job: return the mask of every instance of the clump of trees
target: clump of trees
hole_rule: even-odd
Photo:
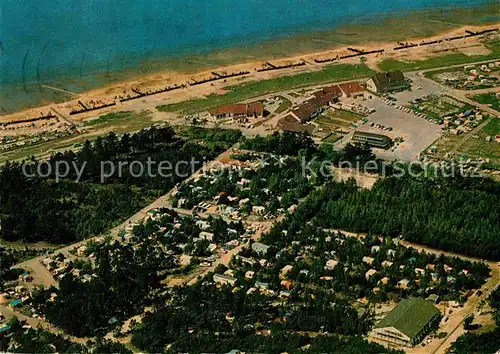
[[[249,202],[240,208],[241,211],[249,213],[253,205],[266,206],[266,211],[276,213],[278,209],[285,209],[298,202],[300,198],[306,197],[312,189],[330,179],[329,170],[321,171],[319,163],[312,163],[309,174],[304,174],[302,162],[298,159],[281,157],[273,158],[266,158],[262,156],[263,165],[255,170],[243,170],[239,175],[229,170],[216,171],[213,175],[209,173],[198,180],[181,185],[173,200],[175,206],[182,198],[183,204],[177,206],[190,209],[202,201],[210,200],[216,196],[220,196],[218,203],[238,207],[240,200],[248,198]],[[228,201],[228,196],[237,196],[238,200]],[[249,182],[242,185],[237,184],[242,178]]]
[[[339,302],[333,306],[328,295],[317,292],[320,296],[314,301],[304,301],[289,306],[285,304],[277,305],[274,299],[257,292],[247,294],[245,290],[233,291],[232,287],[224,286],[219,289],[212,283],[208,282],[211,275],[192,286],[175,288],[167,298],[158,299],[153,312],[146,314],[142,322],[133,332],[132,343],[139,348],[151,352],[160,352],[170,343],[169,352],[227,352],[233,349],[237,349],[248,352],[273,352],[294,351],[307,345],[319,352],[330,346],[343,353],[353,350],[360,352],[385,352],[383,347],[370,344],[356,336],[367,332],[369,323],[364,317],[359,317],[354,309],[346,303]],[[321,339],[313,339],[306,335],[297,334],[297,331],[328,331],[330,335]],[[271,336],[257,334],[271,330]],[[342,337],[330,334],[348,335]]]
[[[33,304],[41,310],[50,322],[71,334],[81,337],[87,336],[104,335],[115,325],[142,311],[148,303],[151,292],[158,287],[162,278],[159,274],[162,270],[167,270],[175,267],[174,259],[165,254],[158,253],[152,243],[145,241],[136,249],[130,244],[114,247],[106,243],[95,249],[96,265],[90,281],[86,282],[74,277],[72,273],[66,274],[59,283],[59,289],[51,288],[45,291],[40,291],[33,296]],[[53,301],[48,301],[53,292],[57,295]]]
[[[249,139],[243,140],[240,146],[243,149],[270,153],[278,155],[285,155],[296,156],[302,150],[309,154],[311,154],[317,151],[316,145],[310,136],[306,134],[285,131],[281,133],[277,132],[265,137],[259,136]]]

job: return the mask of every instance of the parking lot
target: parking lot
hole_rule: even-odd
[[[451,90],[440,84],[429,79],[424,77],[421,73],[409,73],[405,75],[412,80],[412,90],[404,91],[392,94],[393,96],[397,98],[397,104],[402,105],[406,105],[417,98],[418,98],[432,94],[439,95],[442,93],[451,92]]]
[[[435,141],[440,135],[439,130],[439,126],[424,119],[418,117],[410,113],[407,113],[386,104],[381,98],[375,96],[371,99],[368,99],[362,102],[362,105],[377,110],[369,115],[368,119],[376,124],[380,124],[386,127],[393,127],[392,131],[372,127],[368,124],[360,126],[357,130],[367,132],[386,135],[392,138],[403,138],[404,140],[400,145],[390,150],[374,149],[375,154],[382,158],[391,160],[398,159],[404,161],[412,161],[418,159],[419,153],[425,149]]]

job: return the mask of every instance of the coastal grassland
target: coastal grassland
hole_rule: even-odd
[[[174,112],[193,113],[202,111],[214,106],[225,104],[235,103],[246,99],[276,92],[325,83],[355,79],[358,79],[371,76],[374,72],[363,64],[358,65],[342,64],[328,66],[319,71],[286,76],[227,87],[228,92],[221,95],[217,95],[213,94],[203,99],[196,99],[173,104],[156,106],[159,111],[170,112]]]
[[[500,111],[500,100],[496,98],[496,94],[494,93],[489,93],[485,94],[482,94],[476,95],[472,98],[479,103],[484,104],[490,105],[490,107],[498,111]]]
[[[115,132],[118,133],[136,131],[151,125],[151,112],[144,110],[139,112],[127,111],[122,111],[114,112],[99,116],[98,118],[86,121],[85,126],[102,129],[113,127]]]
[[[490,54],[484,55],[473,55],[469,56],[462,53],[447,54],[423,60],[415,61],[401,61],[394,59],[386,59],[377,64],[381,71],[392,71],[399,70],[403,71],[422,70],[448,66],[465,64],[473,62],[492,60],[500,59],[500,39],[494,39],[496,40],[491,40],[485,43],[485,46],[490,50]]]
[[[0,163],[7,161],[17,161],[30,158],[33,156],[40,158],[47,157],[56,152],[60,152],[74,148],[78,148],[85,140],[92,139],[96,137],[112,131],[118,134],[129,132],[134,132],[150,126],[152,122],[150,112],[146,111],[139,112],[123,111],[102,115],[96,119],[85,122],[84,128],[89,130],[79,135],[72,135],[58,138],[48,141],[25,146],[0,153]]]

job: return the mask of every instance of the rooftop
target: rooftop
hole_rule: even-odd
[[[301,124],[297,119],[290,114],[288,114],[288,115],[278,121],[277,126],[282,129],[288,131],[296,132],[301,133],[310,133],[314,130],[314,126]]]
[[[320,95],[315,95],[316,97],[311,98],[297,106],[292,112],[299,120],[303,122],[308,120],[321,108],[328,105],[333,98],[338,97],[335,93],[327,93]]]
[[[254,102],[249,104],[231,104],[218,106],[210,109],[209,113],[213,115],[233,114],[236,115],[254,115],[252,114],[263,115],[263,104],[260,102]]]
[[[389,72],[377,73],[373,78],[373,80],[376,86],[380,89],[386,89],[392,86],[406,84],[406,82],[403,73],[400,71],[395,71],[393,72]]]
[[[375,328],[393,327],[406,335],[411,339],[416,338],[422,329],[431,321],[434,316],[440,315],[440,311],[431,303],[421,298],[414,298],[410,299],[402,299],[392,311],[388,313],[386,317],[377,324]]]
[[[350,96],[351,94],[360,92],[364,91],[364,89],[357,81],[353,81],[353,82],[344,83],[339,85],[339,87],[346,96]]]
[[[370,138],[371,139],[388,141],[391,139],[388,136],[379,134],[364,132],[359,131],[355,131],[354,134],[353,138],[357,137],[357,136]]]

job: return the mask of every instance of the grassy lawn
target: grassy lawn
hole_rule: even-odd
[[[334,118],[338,118],[352,122],[355,122],[363,118],[363,115],[353,112],[341,109],[336,109],[333,111],[329,110],[327,113],[328,116]]]
[[[500,111],[500,100],[497,99],[495,93],[486,93],[488,94],[484,94],[476,95],[472,98],[479,103],[483,104],[487,104],[491,106],[491,108],[496,109],[494,110]]]
[[[425,69],[429,69],[446,66],[464,64],[479,61],[494,60],[500,58],[500,40],[495,40],[484,44],[490,49],[491,53],[487,55],[477,55],[469,56],[462,53],[447,54],[437,57],[419,61],[406,62],[393,59],[387,59],[378,64],[381,71],[391,71],[395,70],[408,71]]]
[[[336,120],[326,115],[320,115],[315,121],[322,130],[327,131],[333,131],[338,129],[343,126],[343,127],[347,127],[350,125],[347,123],[342,121]]]
[[[500,118],[494,118],[483,128],[483,132],[488,135],[493,136],[500,134]]]
[[[360,114],[344,110],[338,109],[333,110],[329,109],[317,118],[315,121],[318,125],[323,131],[336,131],[340,129],[343,131],[347,131],[347,128],[353,123],[363,118],[364,117]]]
[[[85,126],[91,126],[103,124],[108,122],[126,118],[129,118],[132,114],[132,112],[128,111],[120,111],[116,112],[113,112],[108,114],[102,115],[96,119],[89,120],[84,123]]]
[[[343,135],[333,133],[329,135],[322,141],[325,143],[333,144],[338,141],[342,139]]]
[[[363,118],[363,116],[356,113],[351,112],[342,110],[336,110],[333,112],[329,110],[323,114],[318,117],[315,121],[318,125],[323,131],[336,131],[338,130],[347,131],[347,128],[351,126],[351,124]]]
[[[151,125],[151,119],[150,112],[146,111],[137,112],[125,111],[120,111],[103,115],[96,119],[87,121],[85,122],[84,126],[94,129],[104,129],[113,127],[116,133],[121,133],[131,131],[136,131]]]
[[[275,78],[267,80],[257,81],[239,85],[231,86],[225,88],[230,92],[220,95],[213,94],[204,99],[196,99],[168,105],[162,105],[157,107],[158,111],[193,113],[202,111],[214,106],[225,104],[235,103],[246,99],[280,91],[330,82],[335,82],[353,79],[358,79],[371,76],[374,72],[364,64],[358,65],[340,64],[326,67],[319,71]]]
[[[276,115],[277,115],[286,111],[287,110],[292,107],[292,102],[287,99],[283,97],[281,97],[282,102],[281,103],[274,113]]]

